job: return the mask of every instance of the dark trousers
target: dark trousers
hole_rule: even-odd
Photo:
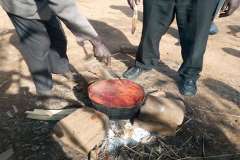
[[[197,78],[199,74],[202,69],[203,61],[203,57],[206,47],[210,25],[216,9],[219,0],[144,0],[144,10],[143,31],[141,40],[136,58],[136,65],[144,69],[150,69],[155,67],[159,62],[159,43],[161,38],[167,31],[176,14],[176,18],[180,37],[180,42],[182,49],[182,54],[183,62],[179,70],[180,75],[186,77]]]
[[[67,43],[64,32],[62,28],[61,24],[57,17],[53,16],[50,20],[46,21],[34,20],[25,19],[11,14],[8,14],[12,22],[15,27],[17,34],[20,38],[21,52],[27,64],[32,76],[32,78],[36,87],[37,92],[39,93],[51,90],[53,85],[52,78],[52,73],[58,74],[62,74],[69,71],[69,65],[68,58],[66,54],[67,47]]]

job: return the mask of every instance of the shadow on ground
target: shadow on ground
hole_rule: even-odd
[[[218,80],[212,79],[213,78],[208,78],[203,81],[203,82],[207,87],[218,95],[222,98],[227,100],[237,105],[238,106],[240,106],[240,92],[235,89],[227,84]]]
[[[36,97],[28,91],[28,88],[23,88],[13,77],[17,75],[21,80],[31,80],[31,78],[23,75],[17,71],[0,71],[0,137],[5,140],[0,142],[0,152],[5,151],[8,147],[12,146],[15,151],[16,160],[44,160],[69,160],[74,158],[69,157],[58,143],[50,137],[54,123],[30,120],[26,119],[24,111],[34,109],[34,100]],[[179,159],[189,157],[188,160],[192,157],[199,157],[195,159],[204,159],[203,157],[207,157],[206,159],[221,160],[236,160],[240,158],[240,156],[236,155],[239,151],[236,146],[225,134],[218,124],[218,123],[222,123],[232,132],[238,134],[238,130],[225,121],[226,116],[220,115],[218,120],[214,119],[212,113],[208,112],[203,112],[199,110],[199,106],[207,106],[213,103],[211,101],[207,96],[200,95],[193,98],[186,98],[182,99],[186,106],[186,110],[187,110],[185,123],[179,128],[175,137],[165,137],[162,141],[166,143],[165,147],[171,147],[168,153],[166,152],[163,159],[173,159],[174,156]],[[131,44],[122,32],[115,28],[103,22],[96,21],[92,21],[93,24],[101,34],[103,38],[106,37],[112,37],[112,39],[104,39],[109,46],[113,50],[123,43],[130,45]],[[233,100],[229,97],[239,97],[239,92],[229,85],[217,80],[211,79],[206,79],[202,83],[211,90],[223,98],[236,104],[240,101]],[[177,80],[177,73],[165,64],[161,62],[158,71],[174,80]],[[128,55],[122,55],[114,57],[120,61],[124,58],[129,60],[128,62],[124,61],[122,62],[129,66],[134,62],[133,57]],[[12,85],[13,84],[17,84],[18,92],[14,94],[7,92]],[[16,36],[14,33],[10,41],[16,48],[20,48],[16,40]],[[2,52],[0,52],[0,65],[6,55]],[[214,112],[221,112],[217,106],[211,106]],[[12,106],[16,106],[19,112],[15,113]],[[13,117],[12,117],[5,113],[10,112],[12,113]],[[4,44],[0,43],[1,49],[4,48]],[[64,85],[64,84],[59,82],[59,84]],[[103,36],[107,34],[109,36]]]
[[[114,52],[115,50],[119,50],[119,47],[122,45],[132,47],[134,47],[130,42],[126,36],[118,29],[103,22],[92,20],[91,21],[91,22],[98,32],[103,39],[106,44],[111,51]],[[161,62],[158,67],[154,68],[158,71],[166,75],[174,80],[178,80],[178,77],[176,71],[173,70],[163,62]],[[114,58],[120,61],[126,65],[128,67],[132,66],[135,62],[135,57],[126,53],[122,54],[117,54]],[[175,32],[175,30],[174,29],[170,29],[171,32]],[[107,37],[112,37],[110,38],[105,38]]]
[[[36,96],[30,92],[28,87],[22,87],[19,80],[27,81],[31,81],[31,77],[26,76],[19,72],[20,68],[14,68],[7,71],[2,71],[0,68],[0,136],[1,140],[0,145],[0,154],[10,148],[14,148],[14,153],[13,160],[68,160],[73,159],[65,153],[62,148],[51,136],[51,134],[56,122],[46,122],[34,120],[26,119],[25,111],[32,110],[38,107],[35,106]],[[1,32],[0,35],[3,36],[7,34],[11,34],[10,41],[11,45],[15,46],[16,48],[20,50],[20,46],[16,34],[13,30],[6,30],[8,31]],[[7,48],[5,42],[1,41],[0,44],[0,65],[10,57],[4,52]],[[8,91],[15,85],[16,92],[12,93]],[[16,65],[19,66],[23,59],[21,58],[15,63],[19,63]],[[59,81],[55,81],[60,85],[66,85]]]
[[[240,50],[231,48],[223,48],[223,51],[228,54],[238,58],[240,58]]]
[[[227,32],[235,37],[240,37],[238,35],[240,31],[240,26],[238,25],[230,25],[227,27],[231,30],[229,32]]]
[[[47,160],[71,160],[65,154],[60,146],[52,139],[51,134],[53,128],[55,123],[53,122],[46,122],[34,120],[26,119],[25,111],[32,110],[36,108],[34,103],[36,96],[29,92],[29,87],[24,87],[18,86],[18,93],[14,94],[7,93],[12,84],[18,83],[11,77],[18,76],[23,80],[27,80],[31,78],[29,77],[21,76],[21,74],[16,72],[6,72],[0,71],[0,79],[6,79],[5,84],[1,83],[0,92],[0,137],[4,140],[0,142],[0,153],[6,150],[11,147],[14,149],[14,160],[25,160],[29,159],[40,160],[46,159]],[[14,108],[18,109],[16,112]]]
[[[132,17],[133,14],[131,9],[126,5],[127,6],[122,6],[112,5],[111,8],[117,10],[121,11],[123,13],[128,17]],[[177,39],[179,39],[178,29],[177,31],[175,28],[171,27],[170,26],[167,32],[167,34],[168,34]],[[143,22],[141,21],[143,21],[143,13],[142,11],[138,11],[138,15],[139,21]],[[179,43],[174,44],[177,45],[179,45]]]

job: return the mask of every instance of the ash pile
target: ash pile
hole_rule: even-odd
[[[99,152],[98,159],[103,159],[107,157],[109,157],[109,159],[116,159],[119,157],[124,156],[120,155],[121,151],[125,149],[130,149],[131,151],[131,148],[140,144],[145,144],[150,143],[154,136],[157,136],[142,128],[137,127],[132,124],[130,120],[110,120],[109,123],[109,127],[106,138],[104,140]],[[126,157],[128,155],[123,155]]]

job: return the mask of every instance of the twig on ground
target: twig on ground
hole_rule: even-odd
[[[207,159],[212,158],[223,158],[235,156],[240,156],[240,153],[235,153],[237,154],[228,154],[216,155],[203,157]],[[202,157],[185,157],[177,159],[178,160],[195,160],[202,159],[204,158]]]
[[[7,117],[13,118],[14,117],[10,111],[8,111],[5,113],[9,116]]]
[[[177,129],[176,134],[181,130],[183,130],[181,129],[193,119],[189,118],[186,122],[183,123],[179,129]]]
[[[204,157],[206,157],[205,150],[205,141],[204,134],[202,134],[202,153],[203,159],[207,159]]]
[[[149,155],[149,160],[151,160],[153,149],[154,148],[152,148]]]
[[[138,156],[142,156],[142,154],[148,156],[149,154],[142,152],[140,153],[131,148],[126,145],[123,147],[130,151],[138,155]]]
[[[3,81],[0,85],[0,89],[10,81],[11,80],[7,80]]]
[[[9,160],[9,158],[11,158],[13,156],[14,152],[12,148],[11,148],[6,151],[2,153],[0,153],[0,159],[3,160]]]
[[[157,160],[161,160],[161,159],[163,155],[162,153],[161,156],[160,154]]]
[[[180,150],[194,137],[192,136],[191,136],[180,146]]]
[[[12,107],[15,113],[18,113],[18,110],[16,106],[14,105],[12,105]]]
[[[209,113],[215,114],[221,116],[229,116],[237,118],[240,118],[240,115],[236,115],[227,113],[221,113],[207,110],[197,108],[193,108],[193,110],[197,110]]]
[[[172,148],[167,145],[162,141],[161,142],[161,143],[165,148],[171,152],[178,158],[180,158],[180,157]]]

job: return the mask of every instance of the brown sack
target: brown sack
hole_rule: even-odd
[[[183,102],[175,98],[171,98],[161,97],[160,98],[150,95],[149,95],[146,100],[145,104],[142,107],[140,113],[138,117],[135,121],[135,125],[143,128],[151,132],[159,132],[163,134],[174,134],[175,129],[180,125],[181,125],[184,119],[184,106]]]
[[[78,151],[85,155],[88,155],[90,151],[94,149],[94,147],[101,144],[105,137],[107,133],[108,127],[108,117],[103,114],[92,109],[83,107],[77,110],[76,111],[60,121],[59,121],[54,129],[54,134],[53,136],[59,140],[65,145]]]

